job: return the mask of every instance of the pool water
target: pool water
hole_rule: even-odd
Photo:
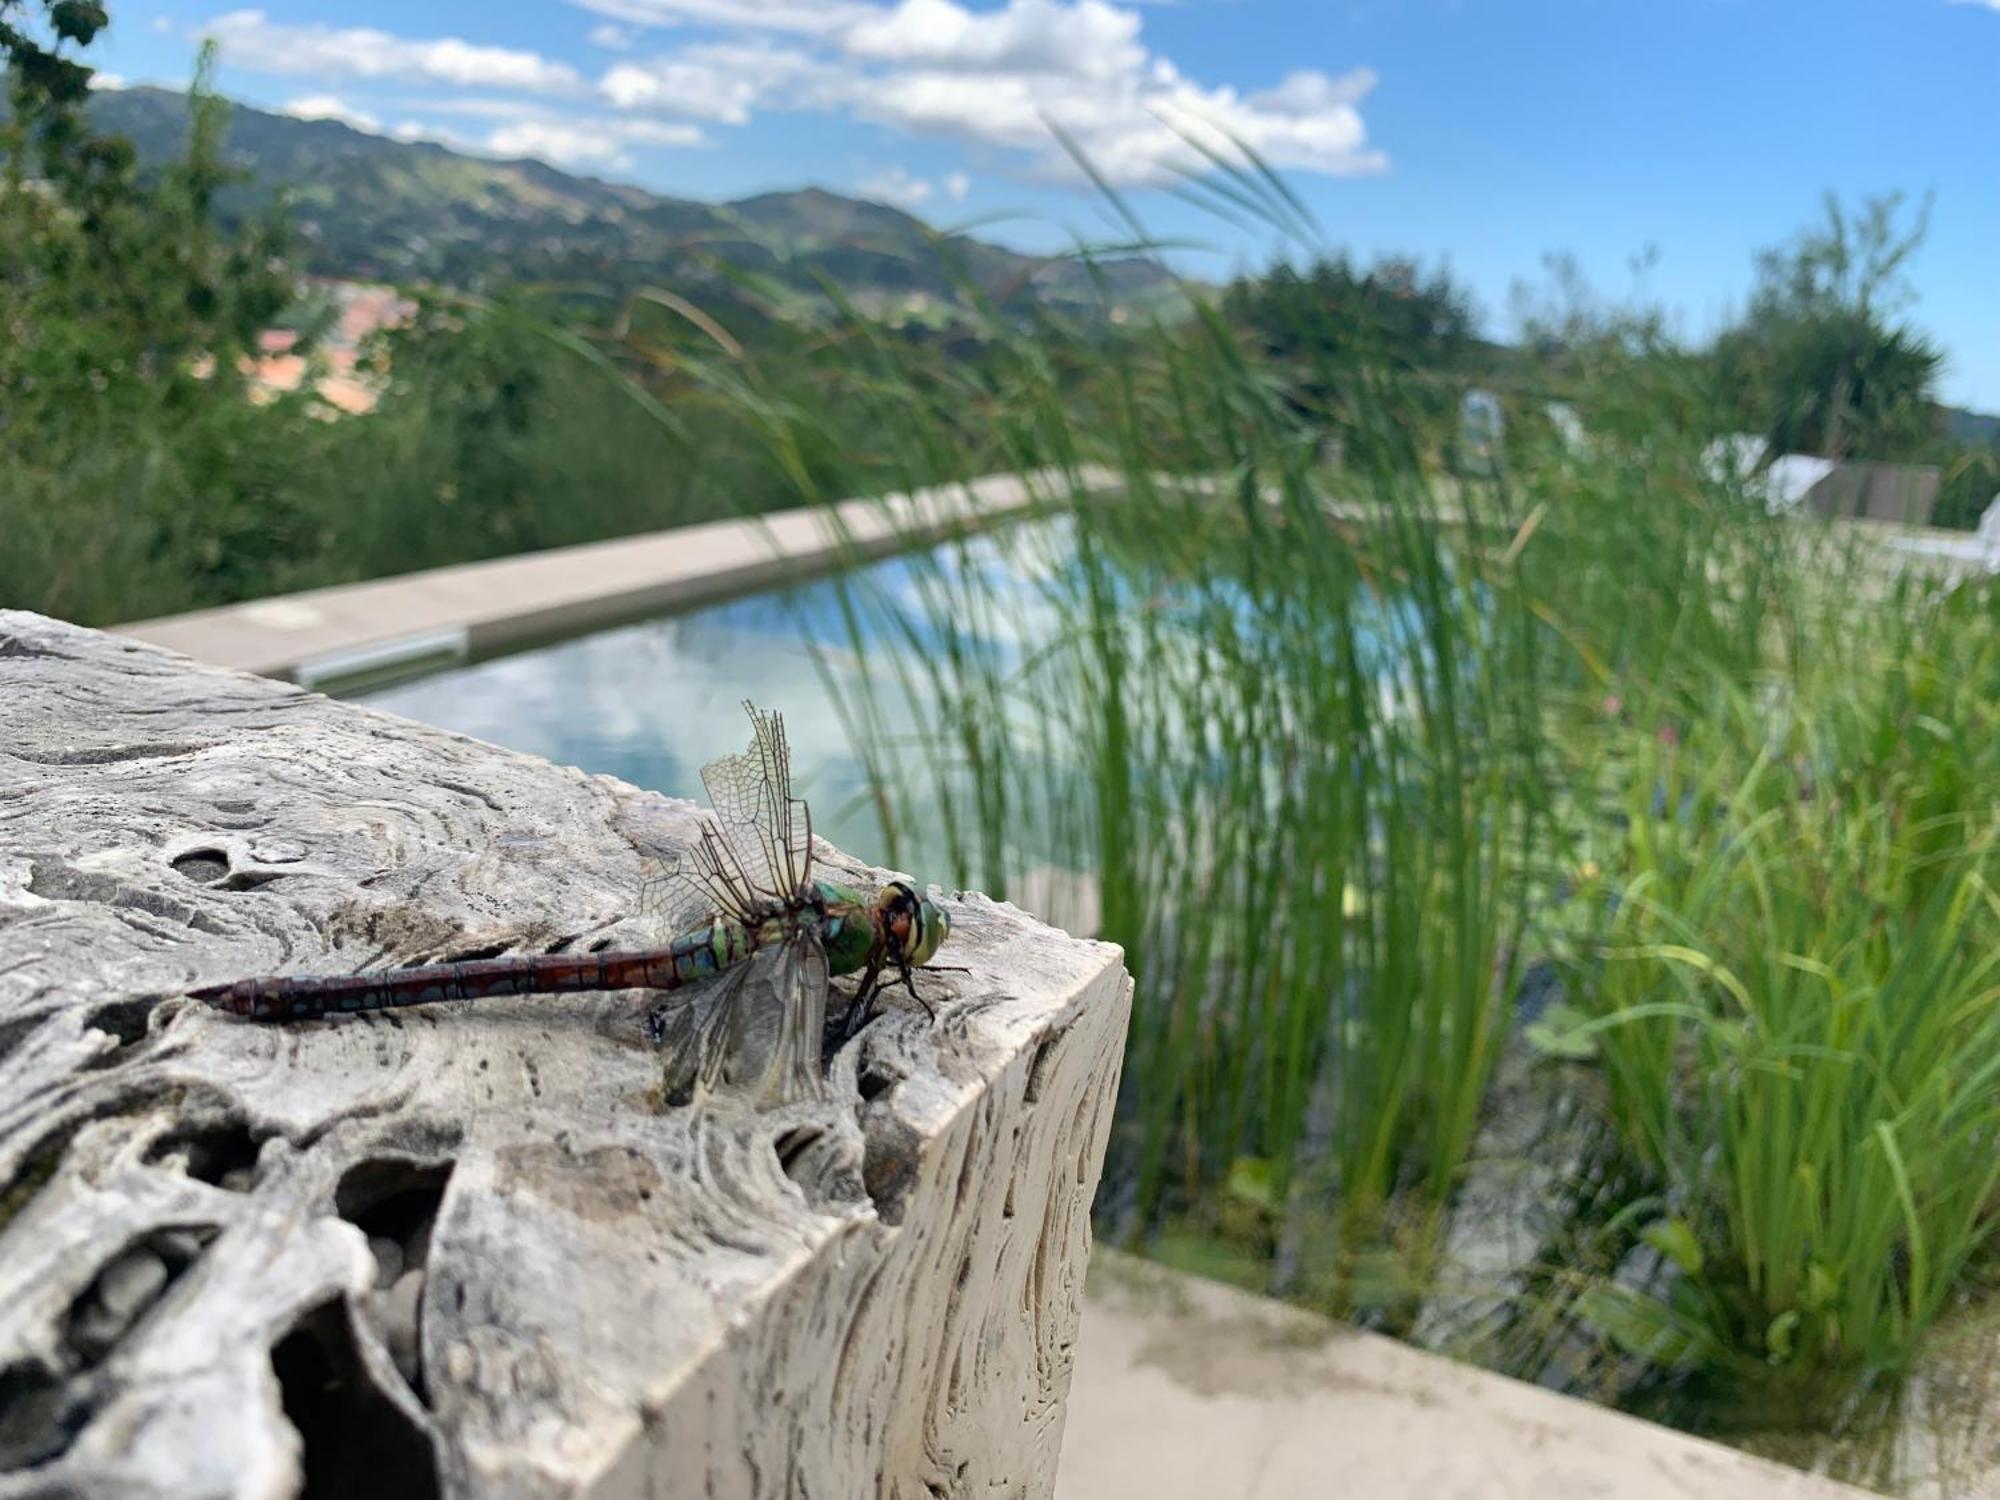
[[[913,649],[869,603],[911,601],[923,583],[977,569],[984,583],[1012,591],[1025,607],[1010,612],[1005,637],[980,643],[1005,658],[1019,657],[1018,622],[1033,615],[1028,598],[1036,572],[1061,542],[1056,523],[1037,523],[994,536],[947,543],[927,553],[878,561],[848,573],[684,613],[607,629],[541,648],[350,694],[354,701],[667,794],[701,799],[700,765],[742,749],[749,738],[742,700],[783,713],[792,752],[795,791],[811,803],[815,832],[862,858],[885,859],[881,822],[841,710],[862,691],[868,671],[890,677],[891,652]],[[891,687],[875,697],[879,729],[913,744],[921,730],[902,693]]]

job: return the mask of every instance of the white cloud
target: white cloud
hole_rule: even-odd
[[[914,176],[901,166],[893,166],[863,179],[856,187],[861,198],[913,210],[933,196],[934,188],[930,182]]]
[[[636,39],[635,33],[629,27],[607,23],[592,28],[586,38],[593,45],[606,50],[621,51],[629,50],[634,44]]]
[[[618,63],[607,71],[598,85],[604,97],[617,107],[736,124],[747,122],[751,109],[780,89],[802,89],[826,74],[826,65],[799,51],[755,44],[716,43],[686,48],[677,53],[648,60]]]
[[[380,133],[380,120],[374,115],[351,107],[339,97],[331,94],[312,94],[293,99],[282,107],[282,113],[303,120],[330,120],[342,122],[365,132]]]
[[[813,10],[825,23],[796,47],[711,42],[609,70],[599,87],[619,108],[743,123],[758,108],[838,112],[926,139],[940,135],[1022,156],[1032,174],[1057,180],[1083,180],[1049,126],[1066,131],[1100,173],[1120,184],[1154,183],[1209,170],[1212,162],[1190,140],[1227,159],[1247,149],[1277,167],[1348,176],[1384,170],[1387,157],[1370,146],[1359,106],[1376,82],[1365,68],[1337,76],[1300,69],[1271,87],[1249,91],[1197,83],[1142,43],[1140,13],[1105,0],[1008,0],[998,8],[975,11],[955,0],[899,0],[893,5],[830,4]],[[744,30],[802,30],[789,0],[580,0],[593,6],[639,6],[656,19],[727,19]]]
[[[632,164],[631,147],[695,148],[712,144],[700,126],[684,122],[665,122],[645,118],[567,115],[546,108],[493,99],[438,100],[421,106],[426,109],[495,121],[483,134],[466,134],[449,126],[413,118],[403,118],[385,133],[402,141],[432,141],[466,153],[511,159],[533,158],[561,167],[625,167]],[[348,123],[382,134],[374,123],[364,125],[350,115]]]
[[[1365,125],[1355,103],[1374,83],[1365,71],[1331,79],[1317,72],[1294,73],[1275,89],[1244,95],[1227,86],[1207,90],[1181,78],[1171,64],[1156,58],[1148,68],[1083,89],[1046,74],[970,74],[923,68],[893,72],[854,91],[849,102],[857,115],[917,135],[948,135],[968,142],[1031,153],[1033,168],[1044,177],[1074,178],[1077,171],[1049,130],[1051,122],[1068,133],[1096,169],[1118,184],[1160,182],[1210,165],[1190,137],[1227,159],[1246,147],[1273,165],[1350,176],[1384,169],[1387,159],[1367,146]]]
[[[259,72],[332,78],[418,80],[449,85],[508,88],[524,92],[561,94],[580,92],[584,84],[573,68],[527,51],[474,44],[458,38],[408,39],[367,27],[339,28],[316,24],[295,25],[271,21],[262,10],[231,11],[209,24],[204,33],[220,42],[225,62]]]
[[[174,22],[170,17],[162,15],[154,18],[150,24],[150,29],[159,34],[168,34],[174,29]]]
[[[975,14],[951,0],[903,0],[893,9],[854,26],[842,36],[848,55],[868,60],[991,73],[997,71],[1106,79],[1143,68],[1147,55],[1138,39],[1142,23],[1138,13],[1095,0],[1065,4],[1055,0],[1010,0],[1003,10]]]
[[[103,91],[116,91],[124,89],[127,85],[127,80],[124,75],[103,70],[96,70],[91,75],[87,84],[92,90]]]
[[[553,160],[619,162],[630,145],[702,143],[690,120],[738,126],[770,110],[837,114],[929,140],[945,136],[978,148],[993,167],[1071,183],[1084,180],[1049,127],[1058,126],[1108,179],[1126,185],[1165,181],[1212,165],[1188,138],[1227,159],[1246,148],[1276,167],[1346,176],[1384,170],[1387,157],[1370,145],[1361,107],[1376,81],[1365,68],[1338,75],[1303,68],[1264,88],[1202,83],[1145,45],[1141,12],[1112,0],[994,0],[981,10],[959,0],[573,0],[615,21],[589,32],[602,48],[636,43],[634,28],[700,24],[710,37],[651,55],[615,59],[592,84],[568,64],[531,52],[449,38],[406,39],[372,28],[272,22],[261,9],[232,11],[209,25],[231,63],[264,72],[310,76],[324,88],[348,80],[395,80],[428,85],[446,97],[406,101],[412,110],[486,116],[509,132],[495,149],[518,148]],[[593,95],[606,117],[668,132],[649,142],[586,116]],[[521,101],[451,97],[451,90],[576,101],[559,113]],[[971,182],[957,174],[921,185],[923,193],[962,201]],[[897,201],[919,201],[915,177],[889,184]],[[435,131],[406,119],[397,129]],[[308,99],[338,101],[332,89]]]
[[[480,142],[444,126],[429,122],[406,118],[397,122],[387,133],[390,137],[403,142],[425,141],[449,147],[454,150],[476,153],[482,149]]]
[[[749,31],[775,31],[805,34],[832,34],[873,13],[873,7],[850,0],[573,0],[585,9],[636,25],[673,26],[690,22]]]
[[[947,175],[944,180],[944,188],[947,196],[955,202],[963,202],[968,196],[971,186],[971,176],[963,171],[956,171]]]
[[[564,118],[539,106],[516,99],[493,97],[470,96],[455,98],[423,99],[412,98],[401,101],[408,107],[435,113],[512,121],[529,118]]]
[[[635,144],[684,147],[703,144],[704,138],[698,126],[670,125],[647,121],[611,121],[586,119],[573,121],[521,120],[495,128],[482,143],[487,151],[506,157],[531,157],[559,166],[625,166],[631,159],[626,147]]]

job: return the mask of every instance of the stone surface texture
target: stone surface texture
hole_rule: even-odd
[[[260,973],[353,971],[510,952],[574,951],[639,944],[637,845],[686,837],[692,806],[124,639],[0,610],[0,1498],[63,1494],[194,1497],[370,1496],[1046,1497],[1054,1484],[1096,1185],[1131,995],[1116,948],[1073,940],[975,894],[951,897],[950,972],[922,978],[935,1021],[904,997],[833,1058],[824,1101],[770,1112],[662,1106],[648,994],[494,999],[277,1028],[238,1022],[184,999],[186,988]],[[825,864],[864,885],[886,877],[821,847]]]

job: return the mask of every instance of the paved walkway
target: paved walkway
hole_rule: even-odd
[[[1101,1249],[1094,1254],[1055,1500],[1612,1500],[1859,1500],[1868,1493],[1808,1476],[1659,1426],[1451,1361],[1214,1283],[1189,1278]]]
[[[986,526],[1067,494],[1067,482],[1047,472],[993,475],[955,485],[677,529],[338,586],[118,626],[116,630],[210,663],[311,684],[353,674],[481,655],[642,616],[693,607],[821,573],[857,558],[881,557],[968,526]],[[1080,480],[1093,488],[1113,488],[1118,481],[1109,471],[1085,471]]]

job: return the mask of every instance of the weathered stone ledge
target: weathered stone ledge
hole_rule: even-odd
[[[0,612],[0,1494],[259,1497],[362,1491],[372,1495],[1047,1496],[1053,1483],[1096,1183],[1130,999],[1117,949],[1073,940],[975,894],[952,897],[949,960],[971,971],[927,978],[939,1017],[895,1005],[834,1058],[825,1103],[766,1113],[662,1108],[645,994],[492,1000],[275,1029],[237,1022],[180,998],[188,987],[262,972],[348,971],[503,952],[576,950],[638,942],[634,837],[691,829],[690,805],[142,645],[17,612]],[[822,848],[822,858],[860,882],[883,877]]]

